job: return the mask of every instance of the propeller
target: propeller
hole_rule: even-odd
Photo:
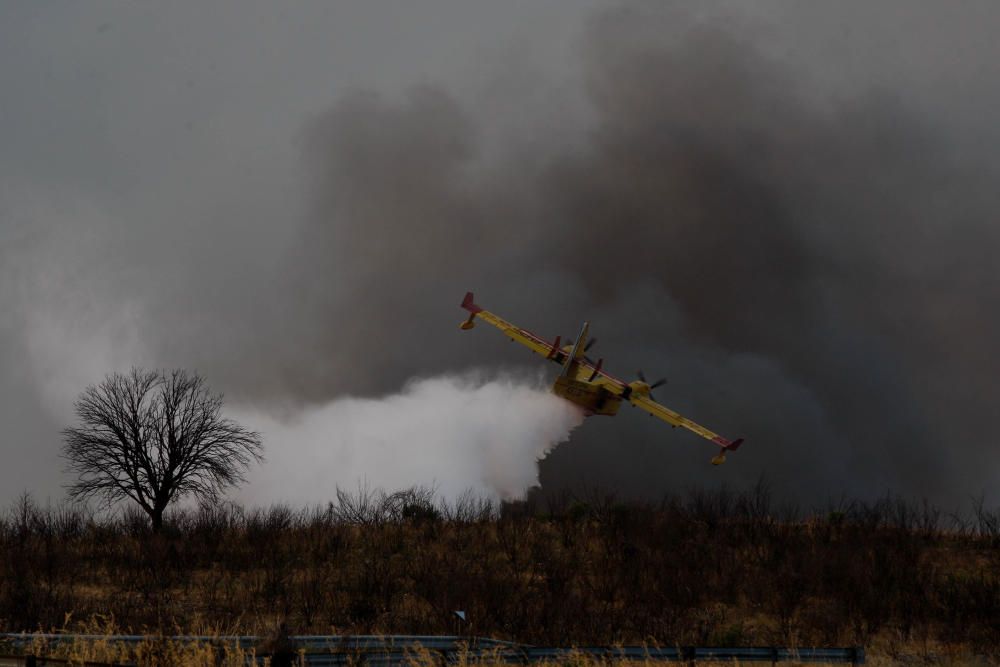
[[[584,348],[584,352],[589,351],[597,341],[597,339],[596,338],[592,338],[585,344]]]
[[[666,378],[662,378],[653,383],[649,383],[644,374],[641,370],[637,370],[637,375],[640,380],[648,385],[650,389],[650,393],[649,395],[651,399],[656,400],[652,394],[652,390],[666,383]]]

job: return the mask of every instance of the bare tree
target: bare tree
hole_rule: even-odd
[[[133,368],[128,374],[109,374],[99,385],[88,387],[74,404],[80,426],[64,430],[65,443],[63,453],[77,479],[69,488],[70,496],[77,499],[98,498],[112,503],[125,499],[132,499],[149,515],[154,531],[162,527],[163,512],[171,502],[189,494],[203,500],[215,500],[221,490],[245,481],[244,473],[250,463],[263,461],[260,436],[221,416],[222,395],[209,392],[201,376],[178,369],[168,373]]]

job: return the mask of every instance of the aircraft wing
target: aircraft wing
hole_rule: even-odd
[[[619,396],[625,393],[628,383],[623,380],[616,377],[603,370],[603,358],[595,363],[588,357],[584,356],[578,360],[573,369],[573,379],[580,381],[584,381],[599,384],[605,387],[609,392]]]
[[[473,298],[473,293],[468,292],[460,306],[470,312],[468,319],[460,325],[464,330],[472,327],[476,318],[480,319],[498,328],[509,338],[527,347],[541,356],[561,364],[566,361],[567,355],[559,347],[560,337],[556,337],[555,342],[547,342],[536,335],[509,322],[475,304]]]
[[[721,436],[655,401],[646,395],[638,394],[633,394],[628,397],[629,402],[656,417],[670,424],[675,427],[679,426],[687,429],[721,447],[723,451],[717,459],[713,459],[713,463],[719,464],[725,460],[724,451],[735,451],[743,442],[742,438],[732,441]]]

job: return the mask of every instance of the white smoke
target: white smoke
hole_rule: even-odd
[[[351,491],[361,485],[393,491],[418,485],[435,487],[439,496],[450,499],[468,490],[478,494],[504,498],[517,497],[538,481],[537,459],[568,436],[585,419],[581,409],[551,393],[540,378],[534,381],[510,376],[488,378],[478,373],[411,380],[399,393],[379,398],[339,398],[323,406],[301,411],[289,419],[279,419],[259,413],[233,411],[233,416],[242,424],[262,433],[267,461],[249,472],[249,482],[231,494],[238,500],[260,504],[286,502],[294,505],[324,503],[333,498],[337,487]]]

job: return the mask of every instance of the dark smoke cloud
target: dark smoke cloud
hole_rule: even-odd
[[[692,14],[670,6],[630,4],[590,16],[577,44],[582,87],[563,96],[552,83],[515,70],[480,98],[443,84],[424,83],[399,94],[361,90],[341,94],[324,112],[318,105],[293,140],[301,171],[290,176],[258,165],[253,148],[241,148],[231,163],[172,142],[183,131],[234,146],[201,128],[228,123],[179,109],[177,126],[159,127],[161,166],[143,179],[127,168],[100,185],[113,192],[156,186],[105,206],[83,196],[46,205],[44,240],[28,242],[18,269],[28,287],[0,286],[4,300],[18,305],[26,340],[0,351],[20,376],[56,390],[43,392],[61,415],[84,383],[129,363],[197,368],[237,403],[280,415],[342,397],[397,393],[408,380],[480,368],[537,367],[541,362],[490,330],[458,331],[460,297],[471,288],[483,305],[543,336],[573,336],[587,318],[611,373],[630,378],[636,368],[670,379],[657,398],[730,437],[745,436],[748,444],[720,470],[707,465],[713,451],[698,439],[628,410],[616,419],[591,418],[540,463],[545,490],[598,486],[649,497],[690,485],[751,482],[763,474],[787,497],[816,503],[832,495],[896,492],[956,503],[997,483],[1000,457],[992,443],[1000,282],[992,263],[998,245],[995,134],[980,134],[912,102],[904,83],[823,88],[831,69],[822,62],[793,63],[777,57],[763,32],[732,10]],[[121,145],[151,141],[133,128]],[[72,217],[87,233],[48,221]],[[823,19],[795,10],[809,26]],[[5,219],[24,217],[4,207]]]
[[[478,120],[444,90],[420,87],[398,102],[358,92],[309,125],[303,137],[315,195],[308,245],[329,278],[312,282],[330,297],[333,336],[321,354],[351,368],[360,357],[370,376],[315,376],[309,389],[323,396],[360,386],[376,393],[396,386],[408,376],[480,361],[513,359],[493,332],[461,337],[444,328],[464,287],[475,288],[486,305],[546,335],[568,334],[584,316],[593,321],[611,368],[626,376],[637,366],[671,376],[662,398],[730,434],[749,436],[749,446],[722,478],[735,481],[763,473],[794,494],[878,493],[890,489],[942,498],[984,487],[995,479],[995,454],[988,449],[994,364],[987,363],[998,330],[996,316],[982,307],[998,295],[989,261],[968,261],[998,240],[989,220],[996,198],[942,145],[943,137],[888,92],[876,90],[833,105],[802,95],[794,74],[764,56],[751,40],[726,24],[627,9],[602,13],[591,21],[582,45],[588,94],[597,119],[575,148],[553,147],[540,135],[524,169],[517,154],[492,163],[477,152]],[[541,465],[545,486],[611,485],[626,493],[653,494],[715,474],[702,466],[708,452],[696,440],[629,417],[610,423],[589,422]]]

